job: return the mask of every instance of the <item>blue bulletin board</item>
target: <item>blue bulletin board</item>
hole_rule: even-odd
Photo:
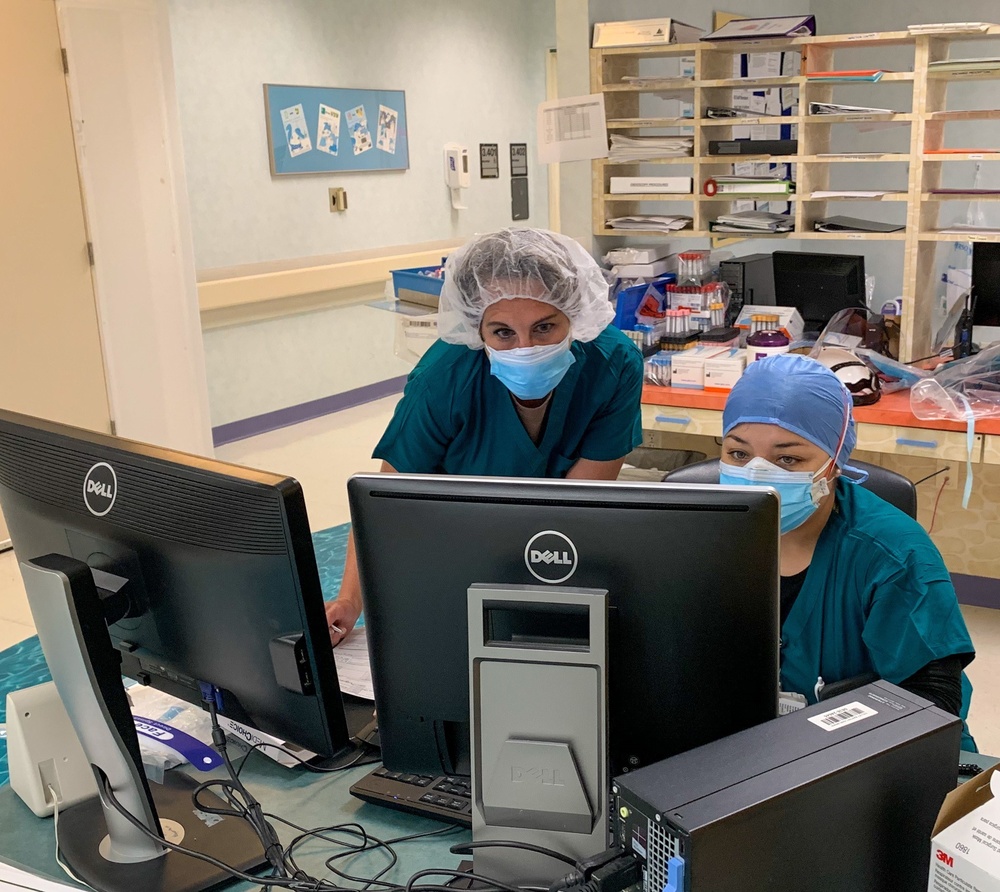
[[[383,170],[403,170],[409,168],[405,91],[330,88],[264,84],[265,110],[271,173],[277,175]]]

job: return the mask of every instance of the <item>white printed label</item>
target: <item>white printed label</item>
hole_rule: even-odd
[[[875,710],[856,701],[807,719],[824,730],[831,731],[878,714]]]
[[[868,40],[876,38],[878,35],[874,32],[860,34],[850,35],[848,39],[853,41],[858,40]]]

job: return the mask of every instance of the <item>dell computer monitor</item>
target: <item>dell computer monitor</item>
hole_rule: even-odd
[[[100,588],[121,584],[139,614],[110,625],[111,640],[121,658],[121,674],[198,705],[203,701],[202,683],[221,690],[220,714],[325,756],[340,754],[349,741],[302,490],[295,480],[0,410],[0,503],[19,563],[57,554],[90,565]]]
[[[361,580],[383,759],[387,769],[417,773],[469,773],[469,689],[467,591],[470,585],[562,585],[609,591],[609,752],[612,773],[628,771],[776,717],[779,640],[778,593],[779,510],[777,494],[769,489],[708,486],[376,474],[353,476],[348,487]]]
[[[775,301],[777,305],[795,307],[803,318],[805,332],[819,332],[836,312],[853,307],[867,308],[864,257],[857,255],[775,251],[772,256],[774,279]]]

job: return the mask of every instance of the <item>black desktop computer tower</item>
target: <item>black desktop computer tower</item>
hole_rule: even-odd
[[[932,829],[945,796],[956,784],[962,724],[959,719],[882,680],[616,778],[612,784],[614,840],[644,863],[644,892],[772,892],[783,889],[805,892],[927,892]]]
[[[720,279],[730,287],[731,298],[739,301],[740,306],[745,304],[774,306],[775,302],[775,291],[773,267],[771,254],[760,253],[720,261]]]

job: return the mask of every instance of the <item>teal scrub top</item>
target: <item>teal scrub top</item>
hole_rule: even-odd
[[[589,343],[572,342],[571,348],[575,361],[554,390],[542,438],[537,446],[532,442],[515,410],[509,390],[491,374],[487,352],[436,341],[409,376],[402,399],[372,456],[387,462],[398,472],[548,478],[563,478],[577,460],[609,461],[621,458],[642,442],[640,403],[644,362],[633,342],[611,325]]]
[[[801,590],[781,629],[781,690],[802,693],[811,704],[816,702],[815,688],[820,677],[826,684],[871,672],[896,685],[934,660],[959,654],[967,666],[974,656],[974,648],[961,613],[951,578],[935,545],[920,524],[870,491],[840,479],[836,489],[836,505],[818,541]],[[967,719],[972,686],[963,672],[961,718]],[[961,748],[974,752],[976,746],[965,726]]]

